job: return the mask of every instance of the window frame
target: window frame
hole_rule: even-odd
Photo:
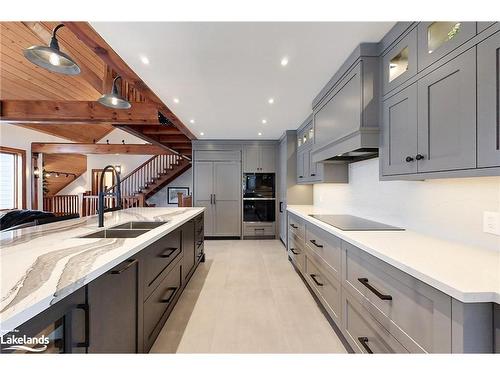
[[[0,146],[0,153],[11,154],[15,156],[15,180],[16,184],[15,189],[15,207],[7,209],[0,209],[0,211],[7,211],[13,209],[26,209],[26,187],[27,183],[26,178],[26,152],[25,150],[2,146]],[[18,186],[20,182],[21,186]]]

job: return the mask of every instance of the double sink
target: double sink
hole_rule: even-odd
[[[169,221],[132,221],[122,224],[118,225],[82,236],[79,238],[135,238],[139,236],[168,222]]]

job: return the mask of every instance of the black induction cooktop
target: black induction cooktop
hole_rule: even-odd
[[[333,226],[341,230],[346,231],[403,231],[404,229],[369,220],[354,216],[348,215],[318,215],[312,214],[308,216],[310,216],[325,223]]]

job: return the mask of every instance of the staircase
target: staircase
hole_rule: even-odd
[[[120,183],[122,196],[128,196],[143,195],[144,199],[151,197],[163,187],[172,181],[191,167],[191,162],[179,155],[175,154],[164,154],[154,156],[141,165],[129,174],[122,178]],[[116,189],[117,185],[113,185],[106,192],[110,192]]]

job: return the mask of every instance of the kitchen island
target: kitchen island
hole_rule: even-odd
[[[0,233],[0,269],[1,273],[0,328],[2,337],[17,329],[17,334],[36,335],[42,331],[54,334],[61,325],[65,325],[63,337],[48,346],[58,352],[146,352],[152,344],[198,263],[203,260],[203,208],[133,208],[105,214],[105,228],[97,228],[97,217],[88,217]]]

